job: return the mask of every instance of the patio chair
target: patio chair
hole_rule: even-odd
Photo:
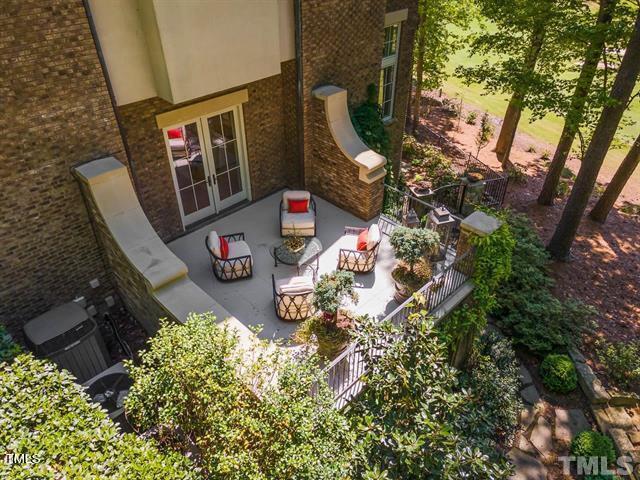
[[[298,276],[276,280],[273,274],[272,276],[273,296],[276,315],[281,319],[287,321],[293,321],[304,320],[313,314],[313,306],[312,302],[314,286],[312,278],[304,276]]]
[[[210,256],[214,275],[219,281],[230,281],[244,278],[248,278],[252,276],[252,271],[253,261],[249,246],[244,240],[244,233],[237,233],[226,235],[218,236],[216,232],[212,230],[205,239],[205,243]],[[226,257],[223,258],[223,254],[220,243],[221,238],[228,242],[228,251]]]
[[[352,271],[356,273],[367,273],[372,271],[375,267],[376,262],[381,240],[381,235],[380,230],[377,224],[373,224],[368,228],[352,227],[346,226],[344,235],[339,241],[340,248],[338,262],[338,269]],[[358,249],[359,236],[363,231],[368,231],[366,246],[362,249]]]
[[[316,233],[316,214],[317,212],[316,203],[310,192],[298,190],[290,190],[284,192],[280,204],[280,226],[281,236],[289,236],[293,235],[314,237]]]

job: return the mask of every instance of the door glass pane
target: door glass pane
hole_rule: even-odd
[[[188,215],[197,211],[193,188],[189,187],[180,191],[180,193],[184,214],[184,215]]]
[[[200,182],[205,180],[205,175],[204,166],[202,160],[202,155],[200,155],[194,160],[189,162],[190,166],[191,174],[193,182]]]
[[[235,139],[235,130],[233,118],[233,113],[231,111],[221,114],[221,121],[223,126],[224,138],[225,141],[229,141]]]
[[[241,191],[242,189],[240,168],[235,168],[237,169],[230,170],[229,173],[231,189],[231,195],[235,194]]]
[[[222,127],[221,119],[219,115],[211,117],[207,119],[211,141],[212,146],[216,146],[221,145],[225,142]]]
[[[237,142],[233,141],[226,144],[225,146],[227,158],[227,164],[228,170],[238,166],[239,164],[238,156],[237,151]]]
[[[215,169],[218,174],[225,172],[227,170],[224,146],[213,148],[213,154]]]
[[[223,200],[227,198],[231,195],[231,190],[229,180],[229,173],[225,173],[217,176],[217,183],[220,200]]]
[[[198,210],[210,206],[210,201],[208,191],[207,182],[201,182],[194,185],[195,194]]]
[[[180,189],[187,187],[191,185],[191,178],[188,163],[186,159],[183,159],[173,163],[175,163],[175,170],[177,182]],[[178,162],[182,162],[181,166]]]

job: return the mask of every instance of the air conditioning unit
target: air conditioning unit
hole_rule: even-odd
[[[99,404],[102,408],[106,409],[110,417],[124,426],[126,426],[126,420],[124,417],[124,401],[132,385],[132,381],[127,370],[121,361],[100,373],[83,384],[88,394],[94,402]]]
[[[24,327],[25,338],[28,345],[38,357],[46,357],[62,368],[66,369],[76,376],[80,383],[93,377],[107,368],[109,357],[99,330],[95,321],[83,308],[74,302],[70,302],[54,308],[28,322]]]

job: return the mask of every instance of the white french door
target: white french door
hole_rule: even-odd
[[[170,159],[174,183],[183,221],[185,226],[218,212],[248,198],[249,191],[242,117],[240,107],[235,107],[224,111],[198,118],[180,125],[169,127],[163,130],[168,153]]]

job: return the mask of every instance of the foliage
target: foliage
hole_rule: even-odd
[[[634,384],[640,382],[640,340],[634,340],[629,342],[611,343],[603,342],[597,346],[597,350],[598,357],[605,367],[608,375],[615,383],[624,388],[628,388]]]
[[[542,356],[553,351],[558,351],[580,343],[582,334],[589,330],[592,324],[590,317],[595,312],[592,308],[570,298],[564,301],[558,300],[551,292],[554,283],[548,272],[549,257],[539,237],[525,215],[507,211],[505,216],[516,241],[513,253],[511,274],[502,284],[494,306],[491,311],[501,329],[512,337],[514,343],[525,347],[534,353]]]
[[[164,444],[173,450],[197,450],[197,459],[209,479],[239,480],[248,478],[260,480],[289,478],[304,479],[328,479],[344,478],[350,468],[352,439],[346,419],[332,405],[332,399],[324,382],[319,382],[316,396],[309,395],[315,380],[320,377],[315,357],[294,359],[283,349],[257,344],[241,347],[237,336],[229,326],[216,325],[212,314],[191,316],[184,325],[163,323],[161,330],[150,340],[149,349],[142,353],[140,366],[128,364],[134,383],[126,402],[127,415],[141,430],[157,426]]]
[[[607,436],[596,431],[588,430],[578,434],[572,442],[570,451],[573,456],[580,457],[606,457],[608,464],[615,462],[616,454],[612,440]]]
[[[419,143],[416,138],[410,135],[404,135],[402,146],[403,158],[411,163],[414,167],[420,167],[420,171],[421,177],[428,179],[430,186],[434,190],[443,186],[458,182],[458,176],[450,160],[439,149],[432,145],[424,143]]]
[[[186,479],[200,478],[190,461],[178,454],[161,452],[152,440],[144,440],[131,433],[122,434],[117,426],[97,404],[92,403],[82,387],[74,382],[74,377],[65,370],[59,371],[55,365],[34,358],[30,354],[17,356],[12,362],[0,364],[0,426],[0,443],[3,447],[3,454],[30,454],[30,464],[0,462],[0,477],[8,479],[63,478],[136,480],[141,478]]]
[[[392,270],[392,278],[402,285],[408,288],[410,291],[415,292],[425,285],[432,277],[432,270],[430,261],[422,257],[414,266],[413,273],[404,263],[400,263]]]
[[[410,274],[413,274],[416,263],[427,254],[431,254],[439,245],[439,234],[432,230],[424,228],[412,228],[401,226],[395,229],[390,237],[390,243],[394,250],[395,256],[409,265]]]
[[[519,415],[523,407],[520,395],[520,380],[519,365],[510,341],[493,332],[486,332],[477,342],[471,359],[469,372],[463,375],[463,387],[469,391],[472,397],[470,401],[477,405],[477,415],[467,417],[468,429],[479,432],[488,438],[493,438],[500,444],[504,446],[510,445],[519,426]]]
[[[477,112],[475,111],[470,111],[467,115],[465,122],[470,125],[475,125],[477,118]]]
[[[423,42],[422,68],[424,73],[421,89],[432,90],[440,88],[447,77],[446,66],[451,55],[460,48],[465,40],[463,36],[458,32],[467,28],[476,14],[473,0],[418,0],[418,10],[420,21],[416,34],[416,45],[414,49],[414,62],[415,66],[420,61],[419,42],[421,38]]]
[[[320,357],[325,358],[333,358],[344,349],[352,338],[353,323],[349,316],[341,321],[332,321],[320,316],[315,315],[308,318],[301,323],[293,334],[294,341],[298,343],[310,345],[317,344],[317,352]]]
[[[354,287],[354,273],[349,271],[338,270],[327,274],[323,274],[315,285],[313,299],[313,304],[315,308],[325,313],[335,316],[346,298],[349,298],[356,302],[357,296]]]
[[[13,339],[11,337],[4,327],[5,326],[0,325],[0,362],[6,362],[10,361],[20,353],[21,353],[21,349],[18,344],[14,343]]]
[[[540,366],[539,371],[544,385],[550,390],[559,393],[569,393],[576,389],[578,382],[577,373],[574,364],[567,354],[551,354],[546,356]]]
[[[358,135],[367,146],[378,153],[386,157],[390,156],[390,144],[389,135],[382,120],[382,113],[380,107],[377,102],[377,88],[374,84],[370,84],[367,88],[367,101],[366,101],[351,111],[351,120]]]
[[[509,167],[508,172],[509,179],[517,184],[522,185],[526,184],[527,180],[527,174],[523,168],[515,164],[514,164]]]
[[[477,134],[475,138],[475,143],[477,147],[477,151],[476,156],[479,156],[481,149],[487,146],[491,140],[494,132],[494,127],[491,121],[487,112],[485,112],[481,117],[479,129]]]
[[[477,423],[470,418],[481,415],[475,403],[469,401],[470,393],[460,387],[457,371],[447,363],[447,348],[436,336],[432,321],[423,312],[411,315],[403,329],[388,322],[370,322],[363,324],[358,336],[365,360],[373,368],[365,379],[366,385],[361,394],[351,405],[349,416],[358,435],[354,477],[372,479],[398,479],[407,480],[429,478],[448,480],[463,478],[484,479],[507,479],[510,473],[508,464],[496,448],[493,437],[486,434],[487,428],[475,430],[469,427]],[[482,405],[483,399],[479,393],[476,398]]]

